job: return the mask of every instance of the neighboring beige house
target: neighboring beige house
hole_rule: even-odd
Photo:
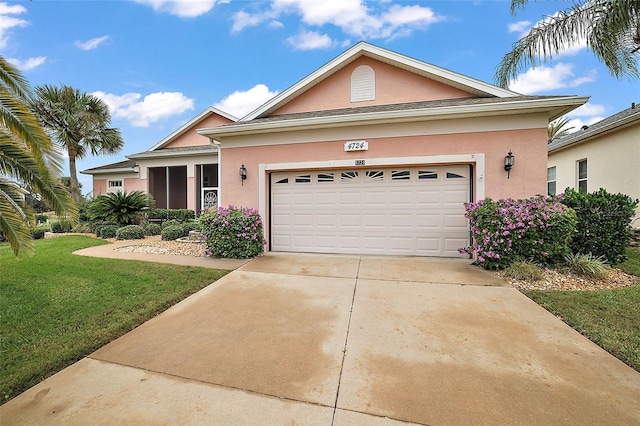
[[[640,106],[632,103],[631,107],[571,134],[548,145],[547,192],[552,195],[563,192],[567,187],[592,192],[602,188],[612,193],[623,193],[635,199],[640,198]],[[633,227],[640,227],[640,208],[637,208]]]
[[[526,197],[545,192],[547,161],[547,127],[549,122],[585,103],[588,98],[573,96],[526,96],[366,43],[360,42],[238,121],[217,127],[200,126],[198,132],[220,146],[220,204],[250,207],[258,210],[264,219],[268,250],[327,253],[437,256],[461,256],[457,249],[469,245],[469,227],[464,215],[464,203],[485,198]],[[507,174],[504,163],[509,152],[515,157],[515,165]]]
[[[86,170],[80,173],[93,175],[93,192],[95,196],[112,192],[142,190],[154,196],[158,208],[189,209],[199,212],[204,209],[217,206],[217,197],[219,189],[218,172],[218,147],[210,144],[208,139],[197,134],[196,129],[202,127],[213,127],[233,122],[238,119],[211,106],[147,151],[126,156],[128,160]]]

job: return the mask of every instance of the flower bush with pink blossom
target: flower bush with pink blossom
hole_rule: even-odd
[[[494,201],[489,198],[473,203],[465,203],[466,217],[469,219],[473,245],[460,249],[461,253],[469,253],[476,256],[475,262],[486,269],[502,269],[519,260],[528,260],[541,265],[551,265],[562,262],[565,255],[569,254],[569,244],[576,228],[576,214],[572,209],[561,203],[562,195],[553,197],[537,196],[527,199],[503,199]]]
[[[203,213],[199,219],[202,227],[201,232],[206,245],[206,252],[208,256],[227,258],[247,259],[262,255],[265,243],[262,220],[258,211],[254,209],[230,206],[209,210]]]

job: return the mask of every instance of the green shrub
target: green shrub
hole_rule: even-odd
[[[36,214],[36,221],[39,223],[47,223],[49,218],[48,217],[46,214]]]
[[[629,196],[622,194],[612,194],[603,189],[590,193],[579,192],[568,188],[564,194],[563,203],[576,211],[577,219],[576,231],[570,243],[572,253],[590,253],[596,257],[602,257],[611,264],[622,263],[625,259],[624,250],[630,239],[630,225],[639,200],[632,200]]]
[[[611,269],[605,262],[604,257],[596,257],[591,254],[570,254],[565,257],[566,263],[569,269],[576,274],[603,280],[609,277]]]
[[[145,235],[150,236],[160,235],[162,230],[161,226],[159,225],[160,224],[147,222],[148,223],[146,223],[142,225],[144,232]]]
[[[73,232],[80,233],[92,233],[93,231],[91,225],[87,222],[80,222],[82,223],[78,223],[73,229]]]
[[[67,233],[71,231],[72,227],[72,226],[69,222],[63,221],[55,221],[50,224],[52,232],[55,233]]]
[[[231,207],[226,208],[222,207],[215,210],[205,212],[200,216],[201,230],[203,237],[206,241],[207,255],[226,258],[250,258],[262,255],[265,243],[261,218],[258,211],[252,209]]]
[[[169,220],[168,220],[162,223],[162,227],[163,229],[167,227],[174,226],[182,226],[182,224],[180,221],[173,219]]]
[[[516,280],[521,280],[525,281],[532,282],[540,280],[544,278],[543,270],[541,267],[530,261],[516,261],[506,268],[504,273],[506,277],[512,278]]]
[[[188,236],[190,231],[200,231],[201,229],[201,225],[200,223],[196,221],[191,220],[183,223],[182,225],[185,236]]]
[[[170,225],[162,229],[161,235],[161,239],[165,241],[172,241],[185,236],[183,228],[181,225]]]
[[[31,230],[31,238],[35,240],[44,238],[45,234],[48,230],[48,228],[36,228]]]
[[[182,222],[195,219],[195,214],[194,210],[182,209],[167,209],[155,208],[149,210],[147,214],[147,218],[152,220],[156,219],[164,221],[171,220],[176,220]]]
[[[96,220],[89,223],[90,228],[92,233],[98,234],[98,228],[99,228],[105,225],[117,225],[117,223],[112,221],[110,221]]]
[[[466,216],[470,221],[472,237],[472,245],[459,251],[477,255],[476,263],[487,269],[504,269],[517,260],[528,259],[539,265],[551,265],[564,261],[564,256],[569,253],[568,245],[575,230],[576,216],[574,211],[561,203],[559,197],[536,196],[525,200],[504,199],[495,201],[488,198],[475,203],[465,203]]]
[[[114,225],[103,225],[99,227],[98,227],[96,231],[96,236],[100,238],[115,238],[118,230],[120,226]]]
[[[134,224],[142,219],[142,211],[149,208],[154,202],[152,197],[148,194],[141,191],[133,191],[129,193],[125,192],[117,192],[99,196],[89,205],[89,215],[92,220],[106,220],[113,221],[122,226]]]
[[[144,239],[145,235],[144,230],[141,226],[135,225],[128,225],[118,229],[116,233],[116,240],[125,240]]]

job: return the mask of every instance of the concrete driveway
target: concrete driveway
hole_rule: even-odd
[[[286,254],[270,254],[249,263],[143,325],[0,407],[0,424],[118,424],[329,425],[391,425],[411,423],[434,425],[485,424],[640,424],[640,374],[626,366],[499,279],[458,259],[410,258]]]

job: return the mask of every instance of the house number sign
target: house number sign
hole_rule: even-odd
[[[368,150],[368,142],[366,141],[352,141],[348,142],[345,142],[344,149],[344,151],[348,152],[353,151],[364,151]]]

